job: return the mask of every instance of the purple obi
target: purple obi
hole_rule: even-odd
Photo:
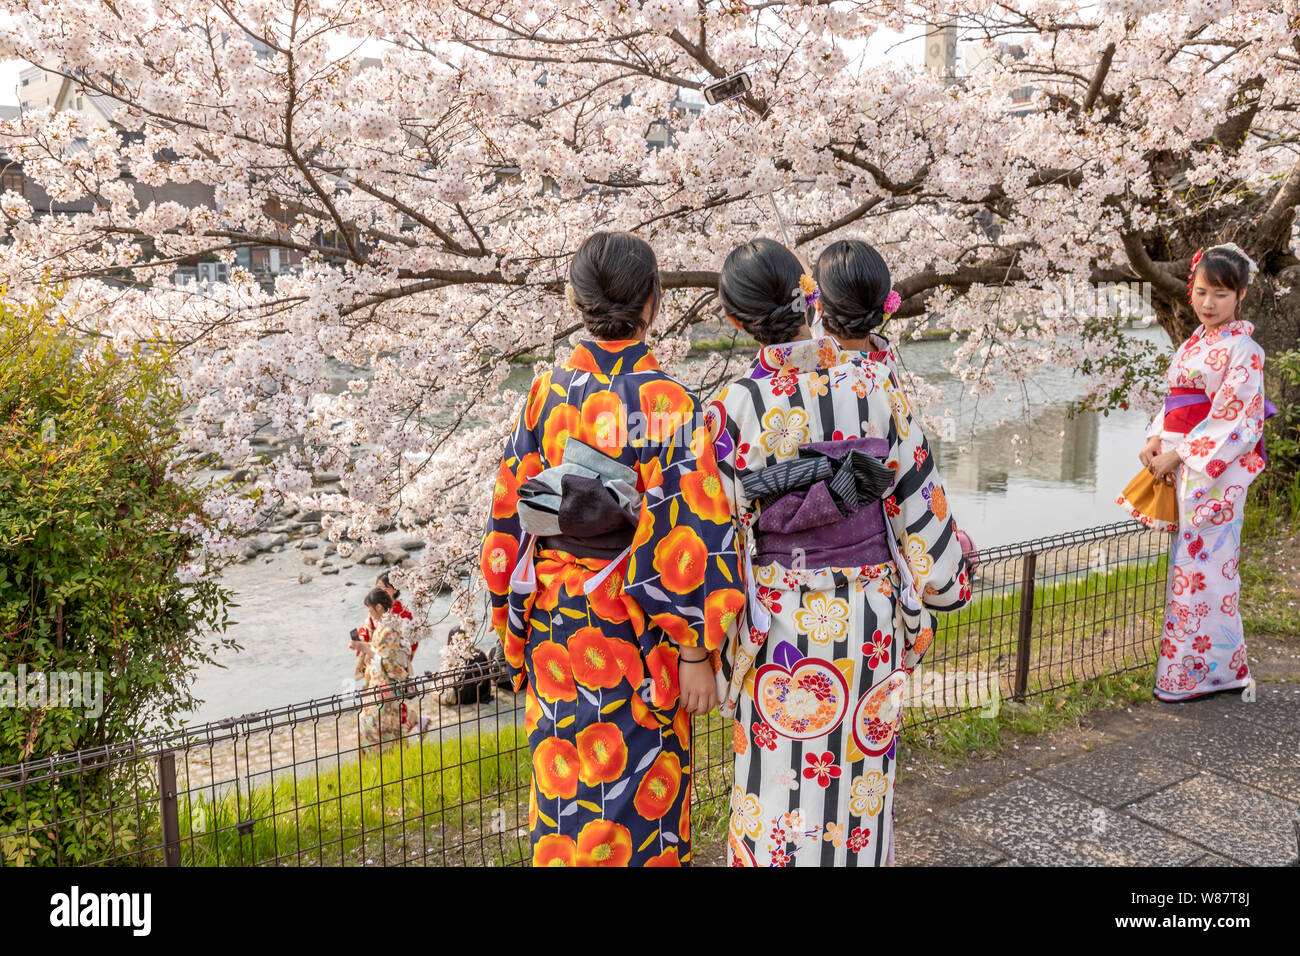
[[[851,567],[887,563],[892,557],[888,539],[889,530],[880,499],[894,478],[882,459],[889,454],[888,441],[878,438],[856,438],[813,443],[800,447],[798,457],[745,477],[744,487],[749,498],[762,498],[762,511],[755,525],[757,558],[759,564],[775,562],[785,567]]]

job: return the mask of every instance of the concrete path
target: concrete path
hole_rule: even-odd
[[[904,751],[896,798],[896,858],[899,865],[1027,866],[1061,865],[1239,865],[1300,866],[1296,841],[1300,825],[1300,686],[1294,683],[1261,683],[1253,703],[1236,696],[1221,696],[1175,705],[1156,702],[1090,715],[1087,725],[1021,739],[998,756],[949,768],[935,763],[910,768]]]

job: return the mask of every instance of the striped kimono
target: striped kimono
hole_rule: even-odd
[[[934,636],[932,611],[953,611],[970,600],[968,574],[942,484],[924,436],[884,354],[844,351],[832,338],[822,338],[762,348],[749,375],[728,385],[707,410],[720,471],[731,499],[743,549],[758,542],[763,509],[744,495],[744,477],[795,457],[803,445],[865,438],[895,474],[882,500],[871,501],[880,530],[871,545],[847,549],[867,561],[820,566],[762,560],[748,571],[749,628],[727,644],[719,677],[723,713],[734,717],[735,776],[729,830],[730,862],[742,866],[868,866],[892,863],[892,811],[897,745],[905,683]]]

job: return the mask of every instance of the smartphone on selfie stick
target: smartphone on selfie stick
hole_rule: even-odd
[[[753,87],[752,81],[747,72],[742,71],[703,87],[702,94],[705,100],[711,107],[721,103],[736,100],[748,93]],[[786,247],[793,249],[773,191],[768,193]],[[748,111],[741,108],[751,139],[754,155],[758,154],[757,144],[753,134],[753,130]]]

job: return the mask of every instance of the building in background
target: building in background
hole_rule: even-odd
[[[924,65],[926,70],[936,74],[947,84],[958,82],[959,78],[957,73],[958,57],[958,37],[956,25],[935,25],[927,31],[924,39],[925,47]]]
[[[1005,63],[1022,59],[1027,55],[1023,46],[1005,41],[999,41],[994,45],[985,45],[981,43],[969,43],[964,47],[965,77],[972,77],[998,63]],[[1009,114],[1015,116],[1023,116],[1033,111],[1032,98],[1035,88],[1031,83],[1012,90],[1013,106]]]
[[[32,66],[19,74],[19,106],[0,107],[0,119],[11,120],[24,112],[45,109],[79,114],[98,127],[115,128],[113,116],[119,105],[117,100],[84,89],[74,78]],[[177,262],[171,277],[178,284],[227,282],[232,268],[239,266],[253,274],[262,285],[269,287],[280,274],[302,270],[303,252],[270,244],[251,244],[234,249],[234,264],[221,261],[213,254],[196,255]],[[3,189],[21,193],[38,216],[91,212],[95,200],[86,196],[70,202],[55,202],[38,183],[24,175],[21,163],[0,149],[0,175]],[[157,187],[136,181],[124,162],[120,174],[122,179],[132,183],[137,204],[143,209],[153,203],[174,202],[188,209],[203,206],[219,208],[212,185],[201,183],[165,183]],[[280,203],[270,201],[263,210],[286,238],[295,210]],[[342,243],[322,232],[316,239],[324,248],[342,248]],[[117,130],[123,146],[140,139],[140,134]],[[268,47],[254,40],[259,57],[269,55]],[[86,149],[85,140],[73,140],[70,149]],[[151,255],[150,240],[142,239],[145,259]],[[163,154],[160,160],[175,160],[175,156]]]

